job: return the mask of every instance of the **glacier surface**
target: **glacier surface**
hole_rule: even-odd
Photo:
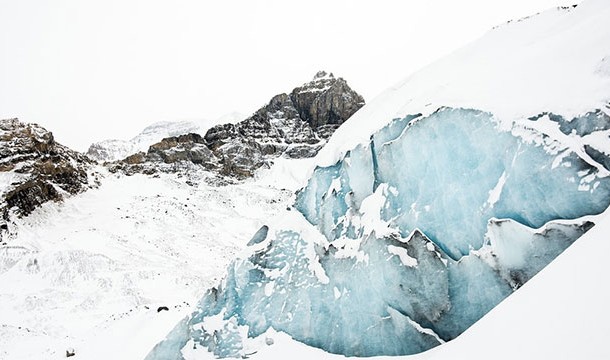
[[[522,121],[508,126],[497,121],[490,113],[472,109],[442,108],[428,116],[414,115],[395,120],[370,137],[370,141],[349,151],[342,160],[331,166],[317,168],[307,184],[296,196],[294,208],[280,219],[261,228],[250,241],[248,250],[228,268],[228,274],[219,287],[207,291],[192,316],[184,320],[150,353],[147,359],[182,359],[184,354],[204,349],[219,357],[240,357],[252,352],[250,343],[272,329],[286,333],[300,342],[346,356],[405,355],[424,351],[456,337],[544,267],[593,225],[589,216],[603,212],[610,203],[610,178],[607,170],[582,149],[560,142]],[[584,129],[577,124],[586,120],[572,119],[576,136],[607,130],[605,124]],[[582,116],[604,119],[599,111]],[[566,122],[555,121],[557,128]]]

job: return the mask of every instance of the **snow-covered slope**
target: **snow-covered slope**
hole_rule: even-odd
[[[142,151],[146,151],[148,147],[166,137],[176,136],[193,132],[197,132],[201,129],[199,125],[190,121],[185,121],[175,122],[165,121],[152,124],[144,129],[140,134],[129,140],[118,140],[116,139],[106,140],[92,144],[87,151],[87,155],[92,158],[99,161],[113,161],[122,159],[132,154]]]
[[[220,278],[225,267],[268,217],[285,207],[290,193],[250,183],[220,187],[187,184],[186,179],[164,174],[156,178],[137,174],[129,177],[106,174],[100,187],[66,199],[61,203],[47,203],[25,218],[17,219],[6,245],[0,249],[0,359],[61,359],[68,348],[74,348],[79,359],[142,359],[157,340],[165,335],[179,319],[185,316],[204,289],[214,285]],[[168,307],[169,311],[156,312],[161,305]]]
[[[309,166],[307,185],[298,192],[294,211],[278,213],[253,239],[248,250],[230,266],[224,281],[203,296],[194,313],[180,324],[148,355],[147,359],[202,359],[210,352],[219,357],[244,356],[267,349],[279,330],[302,342],[337,354],[366,356],[415,354],[452,340],[537,273],[592,226],[610,203],[609,143],[610,139],[610,77],[606,68],[610,53],[610,2],[590,0],[575,8],[554,9],[533,17],[496,28],[480,40],[410,77],[357,112],[334,136],[314,160],[298,166]]]

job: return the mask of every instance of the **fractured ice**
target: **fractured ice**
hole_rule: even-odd
[[[583,216],[601,213],[610,203],[610,177],[601,165],[582,158],[563,144],[550,143],[543,133],[525,137],[519,132],[501,130],[491,114],[475,110],[443,108],[427,117],[416,115],[396,120],[372,136],[370,142],[356,147],[334,166],[316,169],[307,186],[297,194],[295,220],[282,225],[261,228],[250,241],[250,254],[233,263],[221,285],[208,291],[199,304],[195,313],[181,324],[149,354],[148,359],[181,359],[184,351],[208,350],[220,357],[236,357],[248,354],[249,342],[273,328],[309,345],[347,356],[402,355],[421,352],[456,337],[544,267],[593,225]],[[601,126],[575,125],[575,132],[584,134],[607,129]],[[297,221],[301,215],[308,221]]]

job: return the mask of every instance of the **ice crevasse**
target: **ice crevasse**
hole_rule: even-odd
[[[415,114],[396,119],[372,135],[369,142],[356,146],[334,165],[316,168],[307,185],[297,193],[293,211],[287,211],[255,234],[243,256],[233,262],[221,284],[206,293],[191,316],[183,320],[149,355],[146,359],[182,359],[200,351],[209,351],[218,357],[241,357],[253,352],[254,341],[264,336],[269,329],[286,333],[297,341],[335,353],[350,356],[401,355],[419,353],[456,337],[533,276],[594,225],[594,216],[610,206],[609,154],[592,146],[575,146],[574,139],[595,136],[609,137],[610,117],[600,109],[569,120],[553,114],[537,114],[508,124],[499,122],[491,113],[474,109],[443,107],[428,115]],[[550,134],[539,129],[553,129]]]

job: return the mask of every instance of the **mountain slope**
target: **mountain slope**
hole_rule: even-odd
[[[295,89],[289,94],[280,94],[273,97],[268,104],[259,109],[250,117],[238,123],[219,125],[208,130],[204,137],[208,146],[223,163],[222,173],[240,177],[252,177],[255,170],[267,163],[272,159],[281,156],[292,158],[305,158],[314,156],[324,145],[328,137],[344,122],[364,105],[364,99],[347,85],[346,80],[321,71],[314,76],[313,80]]]
[[[61,203],[49,202],[36,209],[28,216],[16,219],[7,246],[0,246],[0,345],[0,359],[52,359],[65,358],[66,349],[73,348],[80,359],[142,359],[155,342],[172,328],[175,322],[187,314],[203,289],[213,285],[236,253],[243,249],[253,233],[263,224],[261,220],[286,207],[291,193],[249,183],[217,187],[204,184],[192,185],[172,174],[160,174],[157,178],[136,174],[132,176],[111,175],[98,168],[103,175],[100,187],[67,198]],[[156,311],[161,307],[168,307],[167,311]]]
[[[93,159],[102,162],[110,162],[120,160],[139,152],[145,152],[149,146],[160,141],[164,138],[173,137],[190,133],[204,134],[211,127],[217,124],[234,123],[243,120],[246,116],[237,112],[233,112],[224,115],[213,121],[163,121],[152,124],[143,129],[141,133],[129,140],[120,140],[114,139],[101,141],[90,145],[86,155]]]
[[[56,142],[52,133],[35,124],[25,124],[16,119],[0,120],[0,199],[0,210],[3,224],[1,230],[8,230],[6,222],[17,216],[23,216],[29,214],[42,204],[48,201],[60,201],[67,195],[76,194],[96,185],[99,180],[93,172],[89,174],[92,167],[91,162],[84,156]]]
[[[202,167],[216,175],[220,182],[252,177],[259,168],[270,166],[277,157],[296,158],[305,158],[314,156],[324,145],[328,137],[346,120],[364,104],[362,97],[350,88],[345,81],[325,72],[319,72],[312,81],[294,89],[289,95],[284,93],[274,96],[269,103],[244,120],[234,123],[220,124],[209,129],[203,138],[196,134],[184,134],[165,138],[159,142],[151,145],[147,150],[132,155],[110,165],[111,171],[122,171],[129,175],[138,172],[149,174],[160,172],[188,172],[192,169]]]
[[[64,357],[69,350],[84,358],[142,359],[158,338],[167,333],[178,319],[186,315],[202,290],[217,282],[224,268],[262,224],[262,220],[287,207],[292,193],[248,181],[228,184],[215,178],[220,160],[207,164],[202,159],[213,155],[200,135],[186,132],[199,130],[190,122],[153,124],[129,142],[118,142],[120,149],[103,145],[91,147],[101,155],[113,157],[145,146],[149,151],[130,156],[125,161],[96,166],[85,156],[55,143],[51,133],[35,125],[6,120],[1,122],[7,213],[15,213],[0,245],[0,303],[4,310],[0,316],[0,359],[46,359]],[[301,93],[317,92],[321,99],[332,98],[334,89],[342,96],[344,81],[326,75]],[[57,197],[46,199],[35,193],[31,196],[16,196],[23,201],[16,203],[10,201],[29,185],[57,190]],[[229,114],[222,119],[233,121],[244,119],[238,114]],[[148,329],[126,337],[125,332],[133,332],[142,325]],[[179,134],[154,143],[160,136]],[[115,168],[126,163],[127,169]],[[47,200],[64,200],[46,204]],[[316,146],[323,143],[316,137]]]

